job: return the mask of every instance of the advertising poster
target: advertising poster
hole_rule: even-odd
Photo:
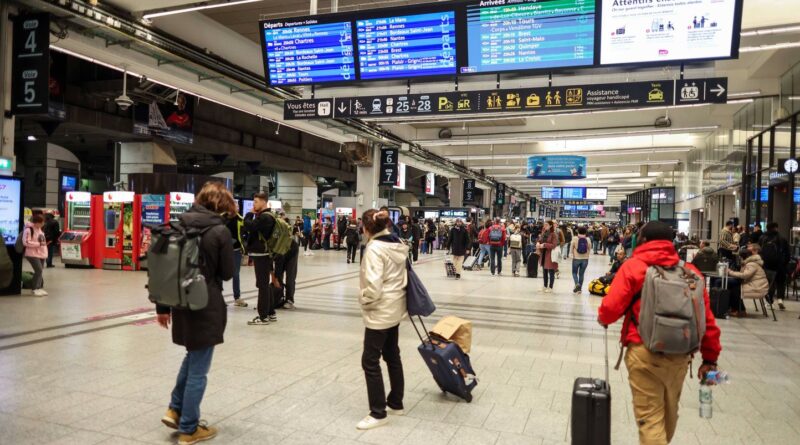
[[[585,178],[586,172],[586,158],[581,156],[572,156],[557,155],[553,156],[533,156],[529,157],[527,166],[529,179],[558,179],[562,180],[573,179],[581,179]]]
[[[397,178],[393,187],[394,189],[405,190],[406,186],[406,164],[399,162],[397,165]]]
[[[697,59],[728,58],[736,55],[733,49],[733,38],[739,31],[735,18],[736,0],[663,0],[655,1],[607,0],[602,2],[601,65],[639,63]]]
[[[428,195],[435,195],[435,174],[433,173],[427,173],[425,177],[425,193]]]
[[[165,223],[165,195],[142,195],[142,235],[141,252],[145,252],[149,249],[151,238],[151,227]]]
[[[63,260],[69,260],[80,261],[82,260],[81,247],[81,243],[61,243],[61,256]]]
[[[6,245],[10,245],[15,244],[18,235],[22,228],[20,219],[21,207],[21,182],[19,179],[5,178],[0,178],[0,233],[4,240]]]
[[[159,136],[165,140],[182,144],[193,144],[193,128],[194,106],[196,102],[196,97],[179,92],[177,98],[174,103],[163,103],[151,102],[148,106],[140,105],[135,107],[134,134]]]

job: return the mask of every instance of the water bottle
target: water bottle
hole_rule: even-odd
[[[706,382],[712,382],[716,385],[729,383],[729,374],[725,371],[709,371],[706,375]]]
[[[699,409],[699,413],[701,418],[709,419],[712,418],[712,412],[713,396],[712,389],[710,385],[704,383],[700,385],[699,394],[699,400],[700,404]]]

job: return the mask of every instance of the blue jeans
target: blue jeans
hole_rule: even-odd
[[[241,297],[240,281],[240,271],[242,259],[242,254],[241,250],[234,250],[234,261],[233,282],[232,286],[233,286],[234,299],[237,300]]]
[[[612,263],[615,258],[615,254],[618,244],[608,244],[607,247],[609,256]]]
[[[179,432],[186,434],[193,434],[197,428],[200,417],[200,406],[207,383],[207,376],[211,363],[214,347],[212,346],[207,348],[187,352],[178,374],[176,383],[171,396],[170,408],[180,413]]]
[[[584,275],[588,265],[588,259],[573,259],[572,264],[572,273],[574,282],[576,286],[583,287]]]
[[[485,256],[490,255],[490,251],[489,246],[490,245],[480,244],[480,252],[477,261],[478,266],[483,264],[483,260]]]
[[[499,275],[502,271],[502,263],[504,255],[503,254],[504,246],[489,246],[490,250],[490,269],[493,276],[496,269]]]
[[[599,244],[599,240],[593,239],[592,238],[593,253],[596,254],[598,253]]]

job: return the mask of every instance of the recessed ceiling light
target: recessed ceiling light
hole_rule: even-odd
[[[32,135],[28,135],[30,136],[27,136],[27,140],[30,141],[35,141],[38,139],[34,136]]]

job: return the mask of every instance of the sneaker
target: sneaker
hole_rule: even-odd
[[[284,309],[292,310],[296,308],[295,307],[294,303],[290,301],[286,301],[284,304]]]
[[[388,423],[388,418],[377,419],[369,415],[362,420],[357,424],[356,428],[360,430],[367,430],[379,427],[384,425]]]
[[[269,320],[268,318],[262,319],[258,317],[255,317],[255,318],[247,323],[249,325],[267,325],[269,324]]]
[[[214,438],[217,434],[217,429],[206,425],[204,421],[201,421],[193,434],[180,434],[179,436],[178,445],[191,445]]]
[[[461,277],[461,275],[460,274],[456,274],[456,279],[460,279]]]
[[[539,292],[542,293],[547,293],[547,289],[549,288],[544,287],[540,289]]]
[[[553,289],[552,291],[552,288],[545,288],[545,293],[552,293]]]
[[[277,318],[276,314],[271,314],[273,315],[269,315],[269,321],[273,323],[276,322],[277,322]]]
[[[234,306],[241,307],[248,307],[248,303],[240,299],[235,299],[235,301],[233,304]]]
[[[48,295],[48,293],[42,289],[37,289],[32,291],[32,294],[35,296],[43,297]]]
[[[574,289],[573,288],[573,293],[577,294],[581,292],[580,288],[581,287],[576,285]]]
[[[784,311],[785,311],[786,308],[785,305],[781,302],[778,303],[779,310]]]
[[[350,264],[351,261],[348,259],[347,262],[347,264]]]
[[[180,416],[179,412],[169,407],[167,411],[161,420],[163,424],[170,428],[177,430],[179,426],[179,422]]]
[[[404,410],[402,409],[394,409],[390,407],[387,407],[387,412],[389,415],[400,416],[404,416]]]

